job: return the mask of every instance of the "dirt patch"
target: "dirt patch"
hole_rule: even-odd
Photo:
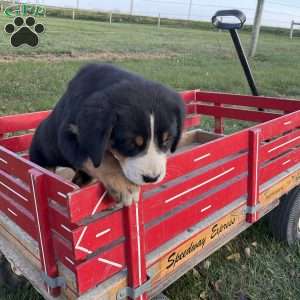
[[[155,53],[148,53],[136,52],[138,53],[130,52],[126,53],[120,52],[101,52],[93,53],[71,52],[66,53],[56,54],[47,53],[43,54],[27,55],[4,55],[0,57],[0,62],[5,62],[28,61],[58,61],[81,60],[94,60],[113,61],[136,60],[159,59],[173,58],[177,56],[177,54],[173,52]]]

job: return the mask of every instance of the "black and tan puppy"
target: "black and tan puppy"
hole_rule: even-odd
[[[42,122],[35,133],[30,150],[30,160],[46,168],[70,167],[77,171],[76,182],[95,178],[101,181],[111,194],[126,205],[138,200],[139,186],[148,183],[157,183],[165,177],[166,171],[166,158],[168,152],[174,152],[180,139],[184,117],[184,106],[180,97],[176,92],[158,83],[146,80],[139,76],[109,65],[90,64],[81,69],[70,83],[65,93],[47,119]]]

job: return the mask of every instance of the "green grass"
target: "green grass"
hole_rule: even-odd
[[[112,62],[127,69],[140,73],[147,78],[157,80],[180,90],[196,88],[241,93],[250,93],[238,62],[228,33],[224,32],[163,27],[159,30],[154,26],[146,25],[112,24],[90,21],[75,21],[63,19],[46,18],[39,20],[46,24],[47,31],[41,38],[40,46],[36,49],[23,48],[15,50],[9,46],[8,36],[2,32],[0,40],[0,115],[48,109],[52,107],[65,90],[67,83],[78,69],[90,59],[105,62]],[[236,299],[245,294],[250,300],[273,299],[300,299],[300,245],[290,248],[273,240],[268,233],[264,222],[258,223],[210,257],[211,264],[210,268],[201,270],[201,275],[194,271],[188,273],[169,288],[167,293],[173,300],[204,299]],[[257,56],[251,63],[261,94],[300,98],[300,39],[290,41],[287,36],[262,33]],[[18,292],[18,294],[6,294],[3,289],[0,299],[38,299],[36,293],[31,290]],[[241,37],[247,48],[251,36],[244,32]],[[240,253],[240,259],[236,261],[227,260],[228,255]],[[10,20],[6,18],[0,17],[0,28]],[[248,258],[243,252],[248,246],[252,252]],[[240,124],[230,122],[230,128],[238,128]],[[45,55],[37,59],[31,58],[37,55]],[[255,241],[258,246],[252,246]]]

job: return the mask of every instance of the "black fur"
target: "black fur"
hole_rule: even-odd
[[[146,141],[150,134],[149,120],[151,112],[154,116],[157,143],[163,152],[169,149],[174,152],[180,139],[184,114],[184,106],[180,97],[176,92],[158,83],[146,80],[139,76],[120,69],[111,65],[90,64],[81,69],[70,83],[65,93],[47,119],[42,122],[35,133],[30,150],[30,160],[44,167],[51,167],[64,166],[79,170],[89,157],[96,168],[100,165],[104,154],[109,144],[118,151],[125,156],[134,156],[141,152],[147,145],[137,147],[132,144],[132,139],[140,134]],[[162,135],[166,130],[170,133],[172,138],[168,145],[163,144]],[[71,128],[78,128],[77,135]]]

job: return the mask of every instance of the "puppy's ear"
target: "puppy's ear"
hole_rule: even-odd
[[[175,114],[176,120],[176,135],[173,142],[170,151],[171,149],[171,153],[175,152],[181,137],[182,132],[183,128],[183,125],[185,117],[185,107],[182,101],[180,96],[178,94],[178,98],[176,102]]]
[[[106,96],[101,93],[94,93],[90,98],[86,100],[79,113],[77,122],[78,126],[78,139],[80,148],[90,157],[95,167],[99,167],[102,161],[105,152],[107,148],[113,127],[115,116],[112,110],[111,104]]]
[[[65,159],[76,169],[80,169],[87,158],[87,156],[91,159],[95,167],[98,167],[101,163],[110,135],[113,124],[113,114],[107,97],[100,93],[96,93],[84,101],[79,110],[69,116],[65,120],[60,126],[58,130],[58,145],[61,152]]]

